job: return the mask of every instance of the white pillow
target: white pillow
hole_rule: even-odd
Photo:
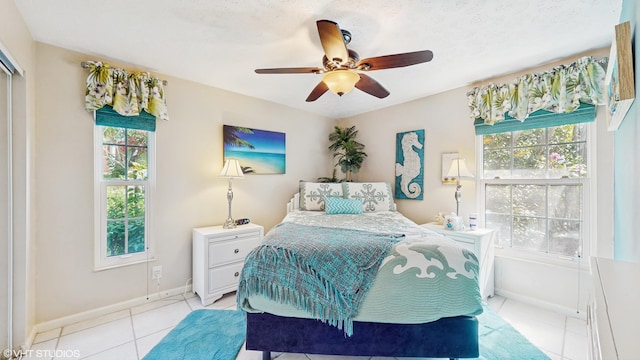
[[[299,188],[300,200],[300,210],[315,211],[324,210],[324,197],[343,197],[343,189],[341,183],[319,183],[300,181]]]
[[[389,211],[394,210],[393,196],[390,184],[386,182],[356,183],[349,182],[342,183],[344,195],[345,198],[352,199],[358,199],[362,201],[363,205],[363,212],[368,212]]]

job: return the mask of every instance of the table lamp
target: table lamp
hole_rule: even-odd
[[[466,165],[465,159],[461,158],[457,158],[452,160],[450,169],[447,174],[448,177],[456,177],[456,190],[455,194],[456,206],[456,215],[459,216],[459,208],[462,197],[460,179],[463,178],[473,178],[473,176],[468,169]]]
[[[220,177],[224,177],[228,178],[228,190],[227,194],[228,204],[228,217],[225,222],[223,226],[224,229],[229,229],[237,227],[232,217],[232,213],[231,206],[233,197],[232,184],[232,180],[235,178],[243,178],[244,176],[242,169],[238,160],[236,159],[229,159],[225,161],[222,171],[220,173]]]

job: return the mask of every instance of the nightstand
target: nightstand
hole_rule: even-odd
[[[193,271],[192,275],[193,291],[200,296],[203,306],[207,306],[223,296],[223,294],[237,290],[239,277],[244,264],[244,260],[247,254],[261,242],[264,234],[263,226],[250,223],[231,229],[225,229],[221,226],[202,227],[193,229]]]
[[[443,225],[439,225],[435,223],[428,223],[421,226],[438,233],[446,236],[452,239],[458,243],[463,247],[473,252],[479,260],[479,284],[481,295],[483,299],[494,296],[494,244],[497,234],[494,230],[481,228],[473,230],[459,231],[455,231],[444,229]]]

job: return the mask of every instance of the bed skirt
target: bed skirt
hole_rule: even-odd
[[[270,359],[270,352],[281,352],[338,355],[362,356],[409,357],[465,358],[475,358],[479,356],[478,323],[474,316],[463,316],[444,318],[433,322],[421,324],[395,324],[364,322],[354,322],[354,335],[347,338],[343,331],[317,320],[277,316],[267,313],[247,313],[247,325],[246,350],[263,351],[263,359]]]

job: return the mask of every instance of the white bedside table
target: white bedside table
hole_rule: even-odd
[[[262,241],[264,230],[261,225],[251,223],[240,225],[233,229],[225,229],[221,226],[202,227],[193,229],[193,266],[192,281],[193,287],[192,291],[200,296],[203,306],[207,306],[223,296],[223,294],[237,290],[239,276],[244,264],[244,260],[247,254]]]
[[[433,231],[451,238],[465,248],[473,252],[479,260],[479,284],[481,295],[483,299],[494,296],[494,239],[497,234],[494,230],[481,228],[478,228],[474,230],[458,231],[447,230],[443,228],[443,225],[439,225],[435,223],[428,223],[421,226]]]

